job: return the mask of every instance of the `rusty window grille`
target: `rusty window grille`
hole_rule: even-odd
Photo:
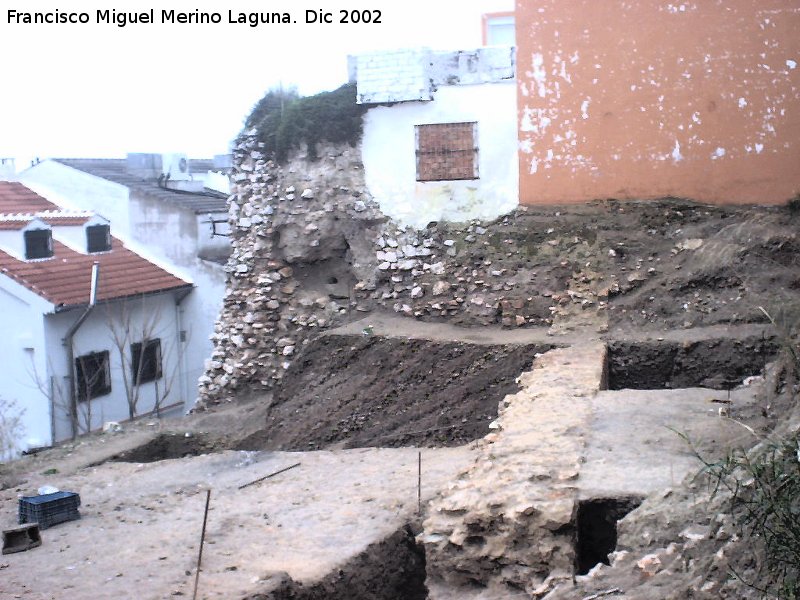
[[[465,122],[463,123],[429,124],[415,126],[416,144],[417,181],[473,180],[479,178],[478,167],[477,122]]]

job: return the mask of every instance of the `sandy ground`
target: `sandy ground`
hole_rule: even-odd
[[[199,598],[233,598],[258,589],[259,583],[282,571],[303,582],[317,579],[413,519],[417,510],[417,449],[399,449],[370,449],[301,453],[229,451],[217,454],[145,464],[107,463],[60,479],[32,474],[25,486],[0,492],[0,523],[4,529],[16,524],[17,496],[35,494],[37,487],[47,483],[82,495],[81,519],[42,530],[42,547],[0,558],[0,598],[51,599],[84,599],[109,598],[154,599],[191,594],[207,488],[212,490]],[[464,448],[422,450],[422,501],[431,497],[473,459],[471,450]],[[261,483],[239,490],[238,486],[300,461],[300,466]]]
[[[648,494],[680,484],[686,476],[699,471],[701,464],[687,441],[691,440],[698,450],[709,456],[721,456],[727,449],[752,443],[755,438],[747,429],[733,419],[721,418],[718,410],[725,405],[714,401],[728,400],[727,392],[702,388],[688,388],[675,390],[636,390],[602,391],[592,399],[592,419],[586,453],[586,461],[582,469],[579,485],[582,498],[623,496]],[[749,410],[756,402],[758,386],[734,390],[731,396],[732,418],[741,410]]]

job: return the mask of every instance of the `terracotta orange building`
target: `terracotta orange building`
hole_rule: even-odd
[[[545,204],[586,201],[599,198],[640,199],[673,196],[713,203],[783,203],[800,192],[800,0],[664,1],[660,0],[516,0],[516,14],[520,204]]]

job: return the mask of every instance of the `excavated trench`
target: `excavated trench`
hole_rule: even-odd
[[[108,462],[149,463],[165,460],[197,456],[223,450],[220,446],[220,441],[209,435],[185,432],[170,432],[160,434],[154,438],[135,448],[114,455],[107,459]]]
[[[779,345],[775,340],[758,336],[742,338],[719,338],[683,343],[668,341],[647,341],[643,342],[615,341],[608,342],[609,386],[610,390],[704,387],[721,390],[727,390],[741,384],[745,378],[762,373],[767,363],[775,358],[779,350]]]
[[[333,447],[457,446],[488,434],[490,422],[496,418],[499,400],[518,390],[517,376],[530,368],[536,355],[553,348],[545,344],[509,345],[483,345],[372,336],[321,336],[308,344],[287,371],[284,378],[274,392],[262,427],[244,437],[224,438],[207,434],[165,433],[139,447],[112,457],[111,461],[146,462],[197,455],[227,449],[250,450],[312,450]],[[758,375],[780,349],[774,340],[754,336],[740,339],[724,338],[683,343],[667,341],[611,341],[608,345],[609,389],[657,389],[701,386],[728,390],[750,375]],[[286,577],[266,590],[247,596],[246,600],[307,600],[367,597],[378,600],[402,598],[411,600],[427,598],[424,549],[417,545],[411,527],[406,526],[377,542],[317,583],[305,585]],[[575,517],[576,574],[585,574],[599,563],[607,564],[617,542],[617,522],[641,503],[639,496],[586,499],[579,503]]]
[[[246,596],[242,600],[351,600],[355,598],[368,598],[372,600],[425,600],[428,596],[426,585],[425,555],[422,546],[416,543],[412,526],[406,525],[385,539],[370,545],[360,554],[356,556],[317,583],[307,586],[286,577],[271,590]]]

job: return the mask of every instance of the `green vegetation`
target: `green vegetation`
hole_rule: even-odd
[[[763,568],[756,580],[742,580],[765,595],[785,600],[800,600],[800,431],[791,430],[787,433],[764,440],[752,449],[739,448],[732,451],[718,461],[710,462],[693,450],[704,466],[703,472],[709,477],[713,487],[712,498],[722,493],[740,533],[763,544],[764,559]],[[798,402],[796,384],[800,370],[800,348],[795,327],[800,321],[781,313],[776,319],[761,308],[771,323],[775,325],[782,343],[782,354],[776,367],[781,375],[783,389],[792,396],[794,407]],[[687,442],[691,443],[685,435],[681,435]]]
[[[705,469],[716,486],[715,493],[724,488],[729,494],[729,508],[741,531],[763,543],[765,554],[765,571],[757,581],[745,581],[751,586],[763,592],[785,600],[797,600],[800,595],[800,439],[796,433],[786,438],[765,441],[755,451],[749,452],[741,449],[731,452],[720,461],[705,464]]]
[[[366,109],[356,103],[356,84],[347,84],[335,90],[307,97],[299,97],[296,90],[272,89],[256,104],[246,121],[246,127],[257,129],[259,140],[264,143],[267,151],[279,162],[285,162],[290,152],[299,148],[303,144],[307,145],[309,159],[317,159],[317,144],[323,142],[357,144],[362,132],[362,116]]]

